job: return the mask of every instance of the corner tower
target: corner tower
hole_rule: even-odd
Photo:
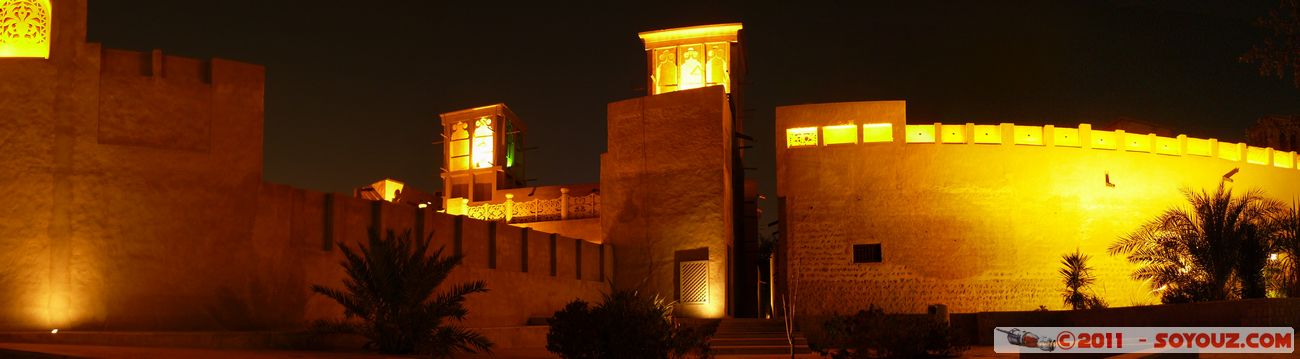
[[[723,24],[641,32],[647,59],[647,96],[608,104],[608,148],[601,161],[601,223],[603,241],[615,245],[615,287],[655,294],[678,303],[675,315],[686,317],[719,318],[732,315],[735,299],[733,282],[734,242],[737,237],[737,201],[743,196],[743,183],[737,143],[739,122],[736,109],[742,82],[743,56],[740,50],[741,24]]]

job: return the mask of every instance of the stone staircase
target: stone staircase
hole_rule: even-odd
[[[733,319],[728,318],[721,321],[715,333],[709,342],[712,354],[716,356],[742,356],[747,357],[760,356],[767,357],[790,356],[790,348],[782,320],[752,319],[745,318]],[[806,338],[797,330],[793,333],[794,343],[794,355],[801,357],[810,357],[811,351],[808,347]]]

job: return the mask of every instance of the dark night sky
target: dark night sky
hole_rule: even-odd
[[[1055,124],[1106,123],[1121,116],[1159,124],[1195,136],[1240,141],[1248,125],[1263,114],[1300,114],[1300,92],[1282,80],[1259,77],[1254,67],[1235,60],[1263,34],[1251,24],[1278,1],[920,1],[867,3],[745,2],[660,2],[628,3],[537,1],[512,4],[477,1],[398,1],[379,6],[367,1],[245,1],[90,0],[89,40],[114,48],[142,50],[157,48],[174,55],[230,59],[266,65],[265,180],[304,188],[350,193],[351,188],[388,176],[429,191],[441,190],[436,175],[442,148],[431,144],[438,134],[438,113],[500,102],[506,103],[529,125],[528,142],[541,148],[529,154],[528,172],[542,184],[597,182],[599,178],[598,157],[605,148],[605,104],[644,95],[644,56],[636,32],[661,28],[739,21],[746,25],[749,90],[746,131],[761,142],[746,155],[766,193],[774,193],[773,120],[775,106],[823,102],[906,99],[910,122]]]

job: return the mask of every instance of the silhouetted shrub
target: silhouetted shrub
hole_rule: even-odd
[[[671,317],[672,305],[659,298],[643,296],[633,291],[619,291],[605,297],[603,303],[593,306],[579,299],[567,304],[564,309],[558,311],[547,321],[550,327],[547,337],[547,349],[566,359],[626,358],[639,358],[656,359],[692,355],[708,357],[708,331],[674,323]]]
[[[966,340],[955,330],[931,316],[921,315],[885,315],[880,308],[872,306],[867,310],[860,311],[854,315],[841,315],[832,317],[823,323],[823,331],[821,337],[811,342],[810,346],[818,352],[836,359],[859,358],[893,358],[946,357],[957,356],[967,349]]]

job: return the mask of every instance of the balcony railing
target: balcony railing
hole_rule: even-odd
[[[600,199],[598,193],[593,193],[583,196],[570,196],[568,188],[562,188],[560,197],[549,199],[536,199],[528,201],[516,202],[513,194],[506,194],[506,202],[470,205],[467,198],[454,198],[449,200],[447,214],[461,214],[471,218],[493,221],[505,221],[509,223],[521,223],[589,218],[599,218]]]

